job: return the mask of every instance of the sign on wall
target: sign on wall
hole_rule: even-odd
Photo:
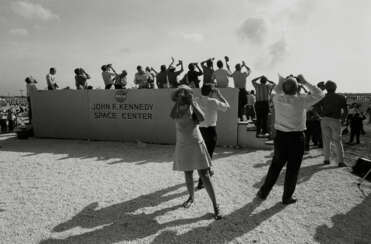
[[[127,90],[79,90],[39,91],[32,94],[33,122],[35,130],[35,135],[39,137],[60,138],[67,138],[105,140],[134,141],[138,140],[151,143],[175,143],[175,123],[169,116],[173,103],[170,98],[172,89],[143,89],[139,90],[135,89]],[[218,142],[222,145],[237,145],[237,105],[238,89],[222,89],[223,94],[230,103],[231,109],[225,113],[220,113],[217,129],[218,133]],[[195,89],[196,96],[199,96],[199,90]]]

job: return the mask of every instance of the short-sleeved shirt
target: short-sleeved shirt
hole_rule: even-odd
[[[223,69],[219,69],[215,71],[214,70],[213,77],[213,81],[215,78],[216,82],[216,87],[221,88],[227,88],[230,80],[227,78],[231,76],[231,72],[227,70],[222,68]]]
[[[178,86],[178,82],[177,79],[178,75],[182,73],[182,71],[169,71],[167,72],[168,78],[168,82],[169,80],[170,85],[172,88],[176,88]]]
[[[37,88],[35,84],[33,83],[28,83],[27,85],[26,83],[27,94],[28,98],[32,92],[37,90]]]
[[[341,109],[343,109],[347,108],[346,98],[342,95],[334,93],[327,93],[323,99],[317,104],[315,105],[321,107],[320,111],[321,111],[320,115],[322,116],[320,117],[327,117],[336,119],[340,119],[341,117]]]
[[[247,72],[235,71],[234,71],[232,75],[234,82],[235,89],[236,88],[241,88],[239,89],[246,88],[246,78],[248,77],[248,73]]]
[[[148,77],[147,73],[144,72],[142,73],[137,72],[135,75],[135,84],[137,84],[139,88],[145,88],[147,85]]]
[[[274,86],[275,85],[269,84],[253,83],[254,89],[255,87],[256,95],[256,101],[269,101],[270,99],[270,95]]]
[[[157,83],[158,88],[167,88],[168,86],[167,73],[166,71],[162,71],[158,73],[156,77]]]
[[[247,96],[247,105],[252,106],[255,104],[256,99],[254,94],[250,94],[248,95]]]
[[[46,76],[47,85],[49,89],[52,88],[50,89],[55,89],[56,82],[55,81],[55,75],[53,75],[49,73]]]
[[[112,85],[113,83],[113,78],[115,75],[114,73],[106,71],[103,71],[102,73],[102,77],[105,84],[106,85]]]
[[[202,67],[203,71],[203,83],[205,84],[209,83],[213,83],[212,77],[213,75],[214,70],[213,69],[203,65]]]

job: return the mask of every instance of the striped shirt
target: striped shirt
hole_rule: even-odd
[[[274,86],[273,84],[264,84],[258,83],[255,81],[252,82],[252,83],[256,91],[256,101],[269,101],[270,99],[270,95]]]

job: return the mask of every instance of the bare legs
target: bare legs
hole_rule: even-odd
[[[187,189],[189,193],[189,197],[187,201],[183,203],[183,205],[185,208],[189,208],[192,204],[194,201],[194,192],[193,175],[193,171],[185,171],[185,180]]]
[[[219,211],[219,208],[216,199],[214,188],[212,183],[210,177],[208,169],[201,169],[203,170],[198,170],[198,173],[200,177],[204,184],[206,190],[212,202],[214,210],[214,216],[217,220],[221,218]],[[187,188],[189,193],[189,197],[188,200],[182,205],[186,208],[190,207],[194,201],[194,192],[193,175],[193,171],[186,171],[185,173],[185,177]]]

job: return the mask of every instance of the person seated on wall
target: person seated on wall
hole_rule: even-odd
[[[56,68],[52,67],[49,69],[49,73],[46,75],[46,79],[47,85],[48,90],[55,90],[59,87],[56,82]]]
[[[189,71],[187,73],[185,77],[186,79],[182,82],[186,82],[187,84],[185,85],[188,85],[193,88],[199,88],[199,85],[200,81],[198,77],[202,75],[203,75],[203,73],[201,69],[198,64],[199,63],[190,63],[188,66]]]
[[[148,74],[143,70],[142,66],[138,65],[137,68],[137,73],[135,74],[134,83],[135,84],[137,85],[138,89],[144,89],[148,87]]]
[[[106,90],[111,89],[114,83],[114,78],[118,75],[116,71],[113,69],[112,64],[101,65],[102,72],[102,76],[105,86],[105,88]]]
[[[77,90],[82,89],[87,89],[87,80],[90,79],[90,75],[88,73],[87,74],[83,68],[77,68],[74,70],[75,76],[75,82],[76,88]]]
[[[114,78],[114,83],[115,89],[126,89],[127,81],[127,74],[126,70],[123,70],[121,74],[120,74]]]

